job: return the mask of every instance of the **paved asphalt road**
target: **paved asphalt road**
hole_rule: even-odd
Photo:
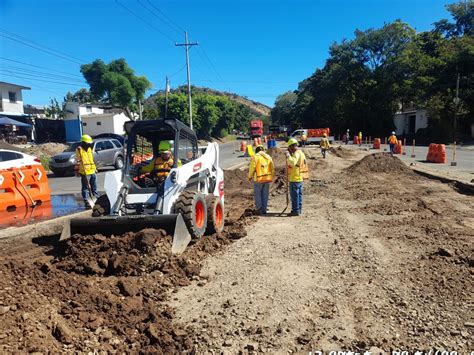
[[[81,184],[79,178],[74,176],[61,177],[57,177],[52,174],[48,175],[51,193],[55,195],[64,194],[79,194]],[[244,161],[241,152],[234,152],[234,147],[238,148],[240,142],[227,142],[229,143],[220,144],[220,166],[225,169]],[[101,169],[98,174],[98,191],[104,191],[104,183],[105,173],[112,170],[107,168],[105,169]]]

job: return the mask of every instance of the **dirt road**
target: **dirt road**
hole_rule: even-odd
[[[169,255],[169,238],[162,236],[160,231],[148,231],[107,239],[99,235],[72,239],[64,245],[55,246],[45,239],[33,243],[8,241],[1,244],[0,305],[0,351],[136,351],[166,353],[193,351],[199,353],[216,350],[282,353],[315,350],[342,350],[439,349],[464,351],[473,349],[474,319],[472,308],[474,265],[474,199],[451,186],[416,175],[397,159],[384,155],[363,157],[365,153],[334,149],[327,160],[322,160],[316,150],[306,152],[312,172],[311,180],[305,184],[303,215],[299,217],[277,216],[284,206],[283,154],[276,155],[279,176],[273,187],[270,216],[252,217],[245,209],[251,202],[251,186],[242,171],[226,172],[226,204],[229,223],[224,234],[200,240],[179,257]]]

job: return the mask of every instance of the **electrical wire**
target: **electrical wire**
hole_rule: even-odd
[[[0,64],[0,70],[2,70],[13,73],[23,75],[30,75],[35,77],[39,77],[55,79],[62,80],[70,80],[79,83],[85,83],[83,84],[87,83],[83,80],[68,76],[49,73],[45,72],[30,70],[13,66],[11,66]],[[1,69],[4,68],[6,69]]]
[[[66,72],[61,71],[54,69],[49,68],[28,63],[20,61],[7,58],[3,57],[0,56],[0,59],[3,60],[27,66],[35,67],[36,68],[48,70],[54,72],[60,73],[62,74],[66,74],[70,76],[79,78],[83,79],[83,77],[82,76]]]
[[[77,64],[81,64],[86,62],[82,60],[46,46],[42,45],[38,43],[21,36],[5,30],[0,28],[0,35],[1,36],[15,42],[19,43],[37,50],[63,59]]]
[[[48,80],[31,78],[32,77],[27,77],[18,75],[10,74],[3,74],[3,75],[17,78],[33,80],[33,81],[37,81],[53,83],[68,85],[79,86],[84,87],[84,85],[67,82],[61,82]]]
[[[138,15],[127,7],[119,2],[118,0],[115,0],[116,3],[130,13],[135,17],[149,26],[157,32],[161,34],[169,39],[174,43],[176,42],[174,39],[164,32],[159,29],[155,26],[142,17]]]

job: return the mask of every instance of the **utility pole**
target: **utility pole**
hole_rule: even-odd
[[[141,99],[138,100],[139,116],[139,120],[142,120],[142,106]]]
[[[457,75],[456,88],[456,96],[454,100],[455,106],[455,111],[453,128],[454,130],[453,135],[453,139],[455,142],[456,138],[457,122],[459,107],[459,100],[460,102],[459,95],[459,89],[460,75],[458,71]]]
[[[167,76],[166,77],[165,94],[165,112],[164,117],[167,118],[168,106],[168,98],[170,89],[169,80]]]
[[[185,32],[185,43],[181,44],[175,43],[175,46],[183,46],[185,47],[186,55],[187,75],[188,95],[189,108],[190,124],[191,131],[193,129],[192,112],[192,108],[191,87],[190,71],[189,54],[189,47],[193,46],[198,45],[198,41],[193,43],[188,42],[188,34],[186,30]]]

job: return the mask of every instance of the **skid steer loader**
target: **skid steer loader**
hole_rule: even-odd
[[[72,219],[65,226],[61,235],[61,240],[75,234],[88,235],[94,234],[111,235],[118,235],[131,231],[139,231],[145,228],[165,229],[173,238],[172,253],[183,252],[192,238],[198,238],[207,233],[221,232],[224,226],[224,172],[219,166],[219,146],[215,143],[209,143],[204,153],[198,152],[198,142],[195,133],[183,123],[174,119],[159,119],[157,120],[135,121],[127,122],[124,127],[128,137],[126,148],[126,159],[123,169],[105,173],[105,195],[99,197],[91,212],[93,217]],[[159,155],[158,148],[161,141],[168,142],[171,147],[174,164],[166,178],[157,178],[157,171],[143,174],[143,167],[152,164]]]

